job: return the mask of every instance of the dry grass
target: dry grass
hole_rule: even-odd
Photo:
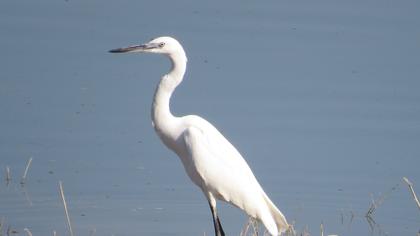
[[[8,166],[6,166],[6,178],[5,176],[6,181],[6,185],[9,185],[10,181],[11,183],[11,178],[10,167]]]
[[[28,236],[32,236],[32,235],[31,231],[27,228],[24,228],[24,230],[27,234]]]
[[[375,199],[372,193],[372,198],[370,206],[365,215],[365,217],[370,227],[373,235],[374,228],[376,229],[381,233],[383,232],[380,227],[375,221],[373,216],[378,207],[382,205],[392,192],[396,190],[399,184],[397,184],[384,194],[380,195]],[[250,218],[243,227],[239,235],[240,236],[264,236],[269,235],[268,231],[261,227],[259,222],[252,218]],[[59,181],[59,192],[64,209],[68,231],[70,236],[74,236],[64,192],[62,181]],[[307,226],[303,227],[299,232],[295,231],[294,226],[296,223],[295,221],[289,225],[289,228],[282,236],[301,236],[318,235],[316,234],[311,234]],[[12,235],[20,235],[19,232],[8,225],[6,230],[5,218],[4,216],[0,218],[0,236],[4,236],[3,231],[7,236]],[[419,210],[420,208],[420,203],[416,194],[412,183],[405,177],[403,177],[404,182],[408,185],[409,189]],[[32,157],[30,157],[26,165],[26,167],[20,183],[24,185],[26,181],[28,171],[32,161]],[[6,172],[5,176],[6,184],[7,186],[12,181],[10,168],[6,165]],[[325,224],[322,222],[319,229],[320,230],[319,235],[324,236],[325,232]],[[340,217],[341,224],[344,224],[344,210],[341,208]],[[355,217],[354,212],[350,211],[349,223],[350,225]],[[28,228],[24,228],[22,233],[26,233],[27,236],[32,236],[31,232]],[[89,236],[94,236],[96,233],[96,229],[89,230]],[[53,230],[52,235],[56,236],[57,232]],[[325,234],[328,236],[338,236],[334,234]],[[416,235],[420,236],[420,231]],[[205,231],[203,236],[206,236]]]
[[[32,158],[33,159],[31,156],[28,160],[28,162],[27,162],[25,170],[21,179],[21,182],[19,182],[23,185],[25,184],[27,176],[28,171],[32,162]]]
[[[409,188],[410,192],[411,192],[415,202],[416,202],[418,208],[420,211],[420,203],[414,190],[413,185],[406,177],[403,177],[404,182],[405,181]],[[420,232],[419,233],[420,235]]]
[[[365,215],[366,217],[366,218],[374,220],[373,219],[373,215],[377,208],[384,203],[385,199],[389,197],[392,192],[396,190],[399,185],[400,184],[396,184],[396,185],[386,192],[386,193],[379,196],[375,199],[372,193],[371,198],[371,204],[368,210]]]
[[[70,235],[70,236],[74,236],[73,232],[69,215],[67,207],[67,205],[64,194],[63,186],[61,181],[59,181],[59,190],[61,198],[64,208],[66,219],[68,221],[66,221]]]

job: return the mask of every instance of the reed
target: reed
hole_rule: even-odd
[[[32,236],[32,235],[31,231],[27,228],[24,228],[24,230],[27,234],[28,236]]]
[[[8,166],[6,166],[6,185],[8,185],[11,181],[11,176],[10,167]]]
[[[383,204],[386,199],[387,198],[388,198],[391,193],[396,190],[399,185],[400,184],[397,184],[394,186],[384,194],[380,195],[376,200],[373,195],[372,193],[371,198],[372,198],[371,201],[372,201],[370,206],[365,216],[369,220],[373,220],[372,215],[373,217],[373,214],[378,207]]]
[[[61,181],[59,181],[59,190],[62,202],[64,207],[65,215],[67,220],[67,224],[70,235],[70,236],[74,236],[73,232],[69,215],[67,207],[67,205],[64,194],[63,186]]]
[[[23,185],[25,184],[27,176],[28,171],[33,159],[34,158],[30,157],[26,165],[26,167],[20,183]]]
[[[416,202],[418,208],[420,211],[420,203],[414,190],[413,185],[406,177],[403,177],[403,179],[408,186],[410,191],[411,192],[415,202]],[[420,231],[419,233],[418,236],[420,233]]]

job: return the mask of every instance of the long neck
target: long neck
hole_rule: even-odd
[[[152,107],[152,119],[154,127],[158,131],[167,130],[162,127],[172,124],[171,123],[175,118],[172,114],[170,110],[170,99],[172,94],[177,86],[181,83],[186,70],[186,65],[187,61],[184,51],[179,53],[170,54],[169,57],[172,63],[172,67],[170,72],[162,77],[156,89],[154,96]]]

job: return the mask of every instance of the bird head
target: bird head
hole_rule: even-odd
[[[115,53],[138,52],[148,52],[152,53],[165,54],[171,56],[171,55],[180,54],[185,55],[185,53],[180,43],[175,39],[171,37],[165,36],[161,37],[159,37],[154,39],[147,43],[138,45],[134,45],[126,47],[114,49],[113,49],[108,52]]]

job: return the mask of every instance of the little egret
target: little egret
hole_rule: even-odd
[[[182,117],[175,117],[170,110],[170,98],[175,89],[182,81],[186,70],[187,58],[184,49],[176,39],[169,37],[159,37],[145,44],[110,50],[111,53],[141,52],[147,52],[167,55],[173,64],[170,72],[162,77],[156,89],[153,100],[151,113],[154,129],[164,144],[178,155],[189,177],[203,192],[207,199],[212,213],[214,228],[216,236],[225,236],[216,209],[216,199],[227,202],[245,211],[249,216],[261,221],[271,235],[276,236],[286,231],[289,226],[284,216],[268,197],[258,182],[250,168],[239,152],[214,126],[204,119],[195,115],[189,115]]]

